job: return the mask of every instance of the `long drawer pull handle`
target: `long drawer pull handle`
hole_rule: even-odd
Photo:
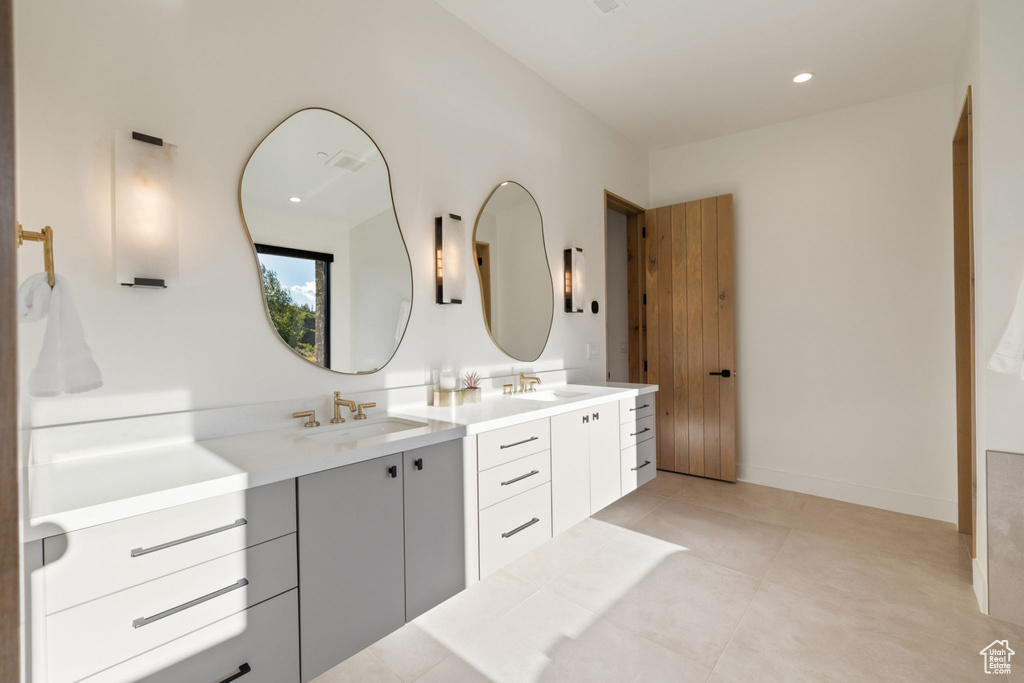
[[[532,476],[539,474],[539,470],[533,470],[533,471],[507,481],[501,482],[501,486],[511,485],[512,484]]]
[[[539,438],[538,436],[534,436],[527,439],[517,442],[511,444],[501,445],[499,449],[505,449],[528,443],[534,441],[538,440]]]
[[[230,524],[210,530],[148,548],[136,548],[130,551],[131,558],[138,557],[186,543],[236,528],[247,524],[247,519],[241,518]]]
[[[194,607],[248,585],[248,579],[242,578],[234,584],[164,611],[149,617],[135,619],[132,623],[133,628],[139,628]]]
[[[237,680],[247,674],[251,672],[251,666],[247,663],[243,663],[238,667],[238,671],[223,679],[218,683],[230,683]]]
[[[531,526],[535,524],[541,522],[539,518],[534,517],[532,520],[508,532],[501,534],[502,538],[509,538]]]
[[[650,431],[650,427],[646,427],[638,432],[630,434],[631,438],[647,432]]]
[[[631,468],[631,471],[636,471],[652,463],[648,460],[643,463],[643,464],[633,468]]]
[[[635,411],[643,409],[650,407],[650,404],[644,404],[643,406],[633,407],[635,408],[630,408],[630,412]]]

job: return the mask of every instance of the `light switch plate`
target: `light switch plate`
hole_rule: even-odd
[[[587,344],[587,357],[590,359],[595,359],[599,357],[599,344]]]

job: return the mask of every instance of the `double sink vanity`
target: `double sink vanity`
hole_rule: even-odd
[[[181,681],[306,682],[655,477],[654,385],[565,386],[510,396],[495,393],[478,403],[455,408],[403,405],[371,412],[367,419],[307,428],[298,425],[37,464],[29,469],[25,556],[29,577],[32,682]]]

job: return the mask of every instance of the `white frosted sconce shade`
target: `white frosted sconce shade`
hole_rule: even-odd
[[[114,252],[116,280],[126,286],[164,287],[178,283],[179,253],[175,195],[176,184],[175,147],[154,136],[117,131],[114,138]]]
[[[435,218],[435,256],[436,304],[461,304],[463,300],[466,280],[464,269],[465,230],[461,217],[453,213]]]
[[[583,248],[570,248],[564,251],[565,306],[565,312],[576,313],[583,313],[585,304],[584,295],[584,282],[585,262]]]

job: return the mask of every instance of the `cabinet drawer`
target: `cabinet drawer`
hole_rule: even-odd
[[[245,550],[240,551],[104,597],[46,617],[48,683],[69,683],[130,659],[293,588],[297,585],[296,535],[291,534]]]
[[[292,590],[228,617],[86,679],[82,683],[180,683],[184,682],[217,683],[239,674],[238,683],[299,683],[298,618],[298,589]]]
[[[622,425],[620,429],[620,448],[624,449],[654,438],[655,434],[655,416],[651,415],[637,420],[635,423],[626,423]]]
[[[293,532],[296,528],[294,479],[204,500],[44,539],[44,567],[46,590],[46,613],[51,614]]]
[[[653,480],[656,475],[656,442],[652,439],[621,451],[622,496]]]
[[[627,399],[619,400],[620,423],[624,424],[630,422],[646,417],[654,415],[655,409],[655,394],[648,394]]]
[[[552,537],[551,522],[551,487],[549,482],[488,508],[480,512],[480,554],[481,578],[494,572]]]
[[[544,451],[487,470],[479,474],[479,506],[481,510],[523,492],[550,481],[551,473],[550,451]]]
[[[504,464],[522,457],[550,449],[550,420],[547,418],[484,433],[478,434],[478,467],[480,471]]]

